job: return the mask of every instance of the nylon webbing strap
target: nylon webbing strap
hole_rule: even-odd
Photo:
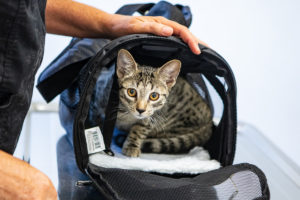
[[[205,74],[205,76],[215,89],[219,95],[223,102],[224,107],[223,110],[223,115],[224,117],[224,113],[227,113],[228,106],[228,102],[226,98],[226,91],[224,90],[224,86],[218,78],[217,79],[215,75],[208,74]],[[227,121],[224,122],[224,118],[222,117],[222,119],[220,123],[217,127],[215,134],[218,138],[219,142],[220,141],[224,141],[224,136],[225,138],[224,131],[225,127],[229,125],[225,122]],[[224,158],[223,154],[220,152],[216,152],[210,151],[211,157],[220,161],[221,161],[222,164],[225,165]],[[222,151],[227,148],[226,144],[225,142],[225,147],[223,146],[224,144],[223,142],[220,144],[217,145],[222,145],[222,148],[221,146],[220,151]]]
[[[106,149],[105,152],[109,155],[114,155],[110,148],[110,146],[112,139],[114,128],[117,117],[117,108],[119,105],[119,90],[118,83],[116,75],[114,75],[113,79],[113,83],[110,94],[107,107],[106,107],[104,124],[103,127],[103,131],[104,141]]]
[[[224,89],[224,86],[219,79],[218,79],[213,75],[209,74],[205,74],[205,76],[213,86],[215,88],[223,102],[224,102],[225,106],[224,104],[225,107],[227,103],[226,97],[225,99],[226,96],[226,93]]]
[[[144,4],[132,4],[126,5],[120,8],[116,13],[119,14],[128,15],[132,15],[136,12],[138,12],[142,15],[153,16],[163,16],[170,20],[176,21],[177,22],[187,27],[189,27],[191,23],[191,13],[189,9],[189,7],[185,6],[185,7],[178,5],[175,6],[169,3],[164,1],[161,1],[156,4],[152,3]],[[150,11],[147,14],[146,11]],[[184,18],[186,14],[187,18]]]
[[[146,4],[132,4],[126,5],[120,8],[116,13],[116,14],[131,15],[135,13],[133,12],[138,12],[142,15],[145,15],[145,12],[150,9],[151,9],[151,7],[155,4],[153,3],[150,3]]]

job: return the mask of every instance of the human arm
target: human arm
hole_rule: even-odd
[[[48,0],[46,10],[46,26],[47,32],[52,33],[78,37],[87,37],[94,38],[98,37],[105,38],[114,38],[129,34],[140,33],[151,33],[162,36],[167,36],[174,35],[179,36],[182,40],[188,44],[193,53],[198,54],[200,53],[198,43],[206,44],[193,35],[186,27],[175,22],[162,17],[140,16],[129,16],[113,14],[110,14],[93,7],[70,0]]]
[[[4,199],[9,200],[31,200],[38,199],[49,200],[53,200],[57,199],[57,194],[55,189],[49,178],[44,174],[35,168],[31,166],[27,163],[16,158],[0,150],[0,198],[5,197]]]

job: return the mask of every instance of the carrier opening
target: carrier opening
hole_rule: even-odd
[[[211,109],[213,117],[213,132],[210,140],[214,140],[208,142],[203,146],[197,146],[184,153],[142,153],[138,158],[133,158],[126,156],[122,152],[122,147],[125,141],[128,136],[128,132],[120,130],[115,125],[110,147],[115,156],[110,156],[103,152],[96,153],[89,155],[89,162],[97,166],[108,168],[115,168],[144,171],[165,174],[197,174],[217,169],[221,166],[220,162],[210,156],[210,154],[215,155],[219,150],[218,144],[214,142],[220,136],[216,136],[217,132],[217,128],[223,113],[224,106],[218,93],[205,77],[205,73],[201,73],[201,70],[193,70],[190,74],[189,69],[198,68],[201,63],[193,64],[195,66],[186,66],[191,63],[183,60],[181,71],[179,77],[187,81],[190,85],[207,104]],[[108,65],[102,68],[98,78],[91,98],[88,116],[85,122],[85,129],[89,129],[95,127],[99,127],[103,130],[107,105],[109,101],[110,91],[115,92],[120,92],[113,88],[113,80],[115,76],[116,59]],[[136,62],[144,66],[152,66],[157,68],[173,58],[181,57],[183,50],[179,48],[164,49],[162,52],[158,46],[150,46],[140,45],[130,49],[130,52],[136,60]],[[118,108],[112,111],[117,113]],[[167,49],[169,51],[163,51]]]

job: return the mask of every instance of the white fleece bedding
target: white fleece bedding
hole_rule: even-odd
[[[114,151],[115,157],[109,156],[102,152],[90,155],[89,158],[90,163],[101,167],[108,168],[117,168],[131,170],[138,170],[148,172],[155,172],[167,174],[181,173],[190,174],[195,174],[202,173],[216,169],[220,168],[220,163],[215,160],[211,160],[208,152],[201,147],[196,147],[187,154],[170,155],[168,154],[148,154],[144,153],[138,158],[130,158],[125,156],[120,153],[116,153],[120,151]]]

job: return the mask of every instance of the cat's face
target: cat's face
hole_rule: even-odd
[[[172,60],[168,62],[159,68],[147,67],[141,67],[136,63],[131,55],[127,50],[121,49],[118,54],[117,63],[117,73],[119,84],[120,89],[119,93],[121,102],[128,112],[137,118],[141,119],[150,117],[156,111],[162,108],[166,102],[169,94],[170,89],[175,85],[177,77],[180,71],[181,63],[179,60]]]

